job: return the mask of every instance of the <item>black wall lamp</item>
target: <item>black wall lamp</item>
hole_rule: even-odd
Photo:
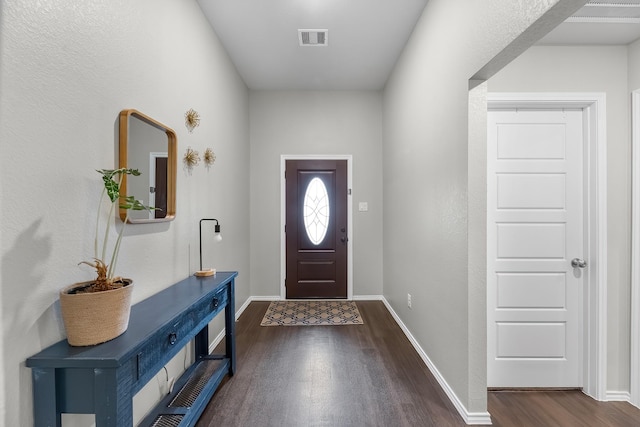
[[[215,274],[215,269],[211,269],[203,270],[202,265],[202,225],[203,221],[215,221],[214,234],[214,241],[219,243],[222,239],[221,228],[217,219],[211,218],[206,218],[199,221],[199,241],[200,269],[196,273],[197,276],[207,276]]]

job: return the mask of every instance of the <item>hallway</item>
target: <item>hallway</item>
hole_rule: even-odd
[[[269,302],[252,302],[237,322],[238,371],[232,379],[226,379],[206,409],[197,425],[201,427],[226,426],[421,426],[465,426],[462,419],[382,303],[378,301],[357,301],[358,307],[364,320],[364,325],[331,327],[259,327]],[[578,391],[545,393],[518,393],[490,392],[488,406],[495,426],[603,426],[630,427],[640,424],[640,410],[624,402],[598,403]]]

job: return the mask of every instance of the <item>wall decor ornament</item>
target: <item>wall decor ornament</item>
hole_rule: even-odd
[[[212,149],[208,147],[205,151],[204,156],[204,162],[207,168],[209,168],[213,165],[216,160],[216,156]]]
[[[183,161],[184,163],[186,168],[191,172],[192,168],[198,165],[201,159],[200,158],[198,151],[193,150],[191,147],[188,147],[184,156]]]
[[[185,114],[185,125],[189,132],[189,133],[193,132],[194,129],[199,126],[200,122],[200,116],[198,112],[192,109],[189,109]]]

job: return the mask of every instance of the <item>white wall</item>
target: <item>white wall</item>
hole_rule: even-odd
[[[353,203],[353,235],[354,295],[382,295],[382,145],[382,97],[380,92],[358,91],[321,92],[309,91],[252,91],[250,95],[251,139],[251,244],[252,296],[280,296],[280,156],[291,154],[351,154],[353,158],[353,191],[350,199]],[[358,212],[359,201],[368,202],[369,212]]]
[[[482,119],[468,115],[481,110],[484,87],[469,95],[470,78],[486,78],[537,40],[545,28],[559,24],[585,1],[531,1],[524,3],[505,0],[466,1],[462,0],[430,0],[384,91],[383,174],[384,178],[384,294],[446,382],[463,415],[486,417],[486,364],[482,363],[486,356],[486,320],[486,294],[484,283],[486,249],[477,244],[483,240],[486,186],[478,185],[487,175],[479,168],[469,168],[472,154],[486,148],[486,137],[476,135]],[[412,309],[406,306],[407,293],[413,294]],[[475,109],[469,111],[470,100]]]
[[[225,240],[218,246],[206,247],[205,258],[220,269],[241,271],[237,282],[238,306],[249,297],[249,193],[248,92],[195,1],[155,0],[94,0],[86,3],[73,0],[16,0],[2,3],[0,29],[0,103],[1,260],[0,291],[2,331],[2,379],[0,385],[0,424],[7,426],[32,426],[31,370],[24,366],[24,359],[64,337],[56,293],[67,284],[92,278],[92,272],[75,264],[91,256],[95,212],[101,184],[95,169],[115,167],[118,115],[121,109],[135,108],[176,130],[178,137],[178,150],[180,158],[188,145],[202,152],[208,145],[216,151],[218,160],[209,171],[201,164],[189,175],[179,162],[177,190],[177,218],[174,222],[155,225],[131,225],[126,229],[119,265],[119,274],[135,279],[134,303],[190,275],[198,266],[198,219],[212,216],[221,220]],[[158,399],[160,381],[152,380],[135,410],[138,419]],[[192,107],[202,116],[201,126],[189,135],[184,126],[184,113]],[[85,417],[64,417],[73,425],[87,425]],[[221,329],[217,321],[213,333]]]
[[[469,406],[478,409],[481,405],[486,404],[486,387],[480,387],[487,384],[487,328],[480,325],[487,325],[486,294],[486,279],[487,259],[486,255],[487,219],[487,111],[487,85],[476,81],[471,83],[474,88],[469,91],[468,167],[468,197],[467,201],[468,213],[468,272],[468,303],[469,351],[470,355],[469,364]]]
[[[629,391],[630,311],[630,244],[631,226],[630,222],[631,190],[630,101],[628,86],[627,48],[623,46],[564,47],[560,46],[537,46],[530,49],[498,73],[488,81],[488,92],[602,92],[606,94],[607,123],[608,173],[608,271],[607,296],[608,300],[607,333],[608,346],[607,359],[607,391]]]

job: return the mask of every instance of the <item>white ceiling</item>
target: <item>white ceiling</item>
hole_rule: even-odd
[[[428,0],[197,0],[248,87],[257,90],[377,90],[383,87]],[[626,45],[640,38],[640,0],[614,0],[609,2],[591,1],[571,18],[540,40],[540,45],[605,44]],[[317,29],[328,30],[328,47],[299,46],[298,29]]]
[[[327,90],[377,90],[383,87],[397,59],[428,0],[197,0],[248,87],[258,90],[310,89]],[[328,47],[299,46],[297,29],[328,29]]]

